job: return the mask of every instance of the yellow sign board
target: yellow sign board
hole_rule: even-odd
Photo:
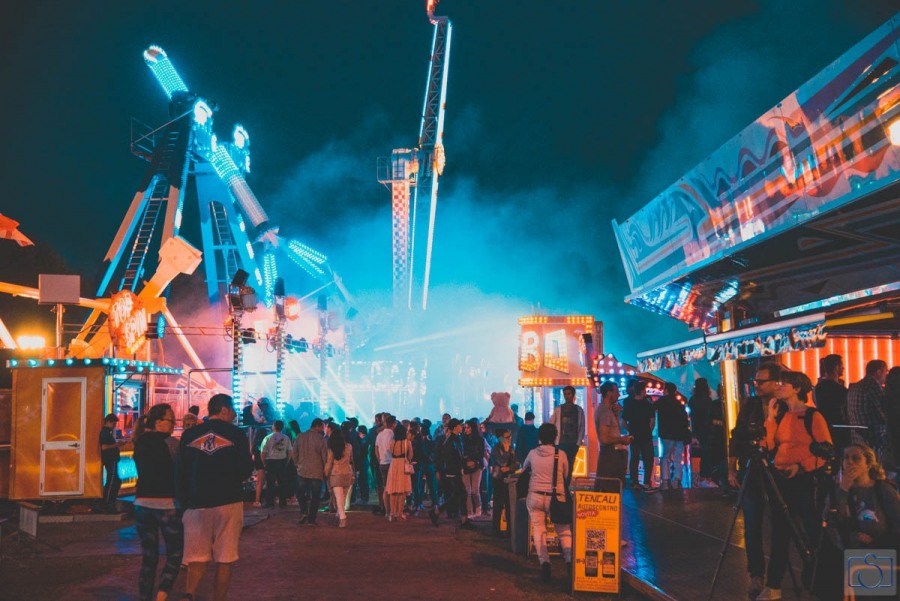
[[[621,506],[621,494],[576,490],[574,494],[575,518],[573,525],[573,591],[613,593],[618,595],[620,587],[619,568],[620,552]]]

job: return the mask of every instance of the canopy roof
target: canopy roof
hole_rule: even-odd
[[[897,296],[900,285],[900,132],[900,19],[897,15],[753,123],[623,223],[612,223],[631,290],[626,302],[676,318],[708,333],[715,330],[718,310],[728,305],[746,320],[741,325],[794,317],[876,296]]]

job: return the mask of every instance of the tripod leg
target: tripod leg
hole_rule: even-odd
[[[719,574],[727,552],[739,512],[743,505],[744,496],[749,482],[752,475],[748,466],[744,479],[739,490],[737,498],[733,507],[733,516],[721,550],[719,558],[711,584],[708,596],[708,601],[712,601]]]

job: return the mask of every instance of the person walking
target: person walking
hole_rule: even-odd
[[[288,461],[292,447],[290,438],[283,433],[284,425],[283,421],[277,419],[273,424],[273,432],[262,441],[260,453],[262,461],[265,467],[266,483],[266,507],[270,508],[274,506],[275,499],[277,494],[280,508],[285,508],[287,504],[287,493],[288,489],[286,472]]]
[[[571,473],[574,468],[575,460],[579,447],[583,444],[586,434],[586,425],[584,410],[575,402],[576,396],[576,389],[572,386],[565,386],[563,391],[564,402],[555,408],[549,422],[555,426],[558,431],[556,445],[567,455],[569,470],[566,476],[567,483],[571,478]]]
[[[346,515],[345,502],[347,493],[350,489],[354,478],[353,447],[344,440],[344,435],[342,429],[335,429],[327,441],[327,451],[324,474],[328,481],[328,485],[334,496],[336,511],[338,519],[338,526],[342,528],[346,527]]]
[[[712,407],[712,391],[706,378],[697,378],[688,404],[690,412],[690,419],[693,435],[699,447],[700,468],[698,478],[698,484],[704,484],[713,480],[716,463],[711,447]]]
[[[458,513],[460,520],[460,529],[472,529],[476,528],[469,522],[466,510],[466,492],[462,482],[462,471],[464,458],[462,442],[460,436],[462,429],[462,423],[459,419],[453,418],[448,421],[446,428],[446,437],[436,453],[436,462],[445,500],[444,504],[433,507],[429,514],[433,525],[438,527],[440,514],[444,512],[451,516]]]
[[[384,511],[384,515],[389,515],[389,498],[387,497],[386,488],[387,477],[392,459],[391,454],[391,449],[394,439],[394,435],[393,431],[397,424],[396,418],[392,415],[385,413],[382,418],[383,426],[375,438],[374,447],[377,461],[379,476],[378,481],[377,479],[379,500]]]
[[[501,532],[500,527],[502,512],[506,510],[506,522],[510,523],[510,510],[509,487],[504,480],[516,471],[519,465],[515,452],[511,445],[512,439],[512,432],[503,428],[498,428],[494,431],[499,440],[492,450],[490,462],[490,474],[493,481],[492,528],[494,533],[499,536]]]
[[[554,445],[558,435],[555,425],[546,422],[538,430],[539,446],[530,452],[522,466],[522,472],[530,470],[531,474],[526,502],[532,527],[533,541],[540,564],[542,581],[548,582],[551,578],[551,566],[546,540],[546,522],[550,512],[551,497],[556,495],[559,500],[563,500],[565,495],[564,478],[569,471],[567,455],[559,451]],[[554,524],[567,571],[571,575],[572,547],[571,524]]]
[[[135,430],[134,445],[134,459],[138,474],[134,505],[134,518],[136,530],[141,543],[142,559],[139,580],[139,601],[166,601],[180,570],[184,549],[184,534],[181,513],[175,502],[175,459],[178,441],[171,436],[175,426],[175,416],[170,404],[156,404],[139,420]],[[166,560],[159,577],[158,588],[154,597],[159,556],[159,538],[161,534],[165,543]]]
[[[233,566],[238,559],[238,545],[243,525],[243,484],[251,476],[252,462],[247,437],[233,422],[237,416],[230,395],[217,394],[209,399],[207,421],[192,428],[182,434],[176,465],[176,489],[179,501],[185,509],[183,520],[185,536],[185,550],[183,560],[188,565],[185,598],[192,601],[210,561],[216,562],[213,601],[225,601],[230,584]]]
[[[530,411],[526,411],[523,424],[520,426],[516,434],[515,447],[516,456],[519,464],[523,463],[529,452],[538,446],[537,428],[534,424],[535,418],[535,414]]]
[[[625,423],[628,431],[633,437],[630,447],[630,457],[629,466],[630,482],[633,489],[653,492],[657,490],[653,485],[653,478],[655,453],[652,439],[655,423],[654,408],[646,394],[646,381],[635,381],[631,388],[632,393],[622,401],[623,410],[620,417]],[[643,486],[639,480],[639,465],[643,461]]]
[[[463,469],[463,483],[466,493],[466,504],[467,514],[469,519],[481,516],[482,511],[480,490],[482,475],[485,464],[485,441],[481,434],[477,418],[471,418],[465,422],[463,441],[464,460]]]
[[[388,507],[388,521],[407,520],[404,511],[404,501],[412,490],[411,484],[412,460],[413,453],[411,444],[407,436],[407,428],[402,424],[396,424],[393,431],[394,438],[390,446],[391,460],[386,478],[385,491]]]
[[[683,468],[684,445],[690,443],[691,435],[689,420],[685,407],[676,396],[677,390],[674,383],[667,382],[663,385],[665,394],[656,402],[656,409],[658,417],[658,433],[662,443],[661,474],[661,488],[665,491],[670,485],[674,489],[681,488]]]
[[[308,431],[299,434],[292,450],[292,456],[298,475],[297,499],[301,514],[298,523],[316,526],[323,481],[325,477],[325,465],[327,454],[327,449],[324,437],[325,424],[321,418],[314,418]]]

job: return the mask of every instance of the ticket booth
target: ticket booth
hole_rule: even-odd
[[[100,456],[99,437],[105,415],[112,412],[123,414],[118,425],[125,430],[116,434],[123,438],[129,438],[137,416],[144,411],[149,399],[148,391],[154,375],[161,373],[181,373],[178,369],[161,367],[149,362],[104,358],[100,359],[28,360],[10,360],[7,364],[13,374],[11,402],[11,453],[9,467],[9,498],[13,500],[101,498],[103,489],[103,473]],[[125,485],[135,477],[132,460],[124,452],[119,471]]]

